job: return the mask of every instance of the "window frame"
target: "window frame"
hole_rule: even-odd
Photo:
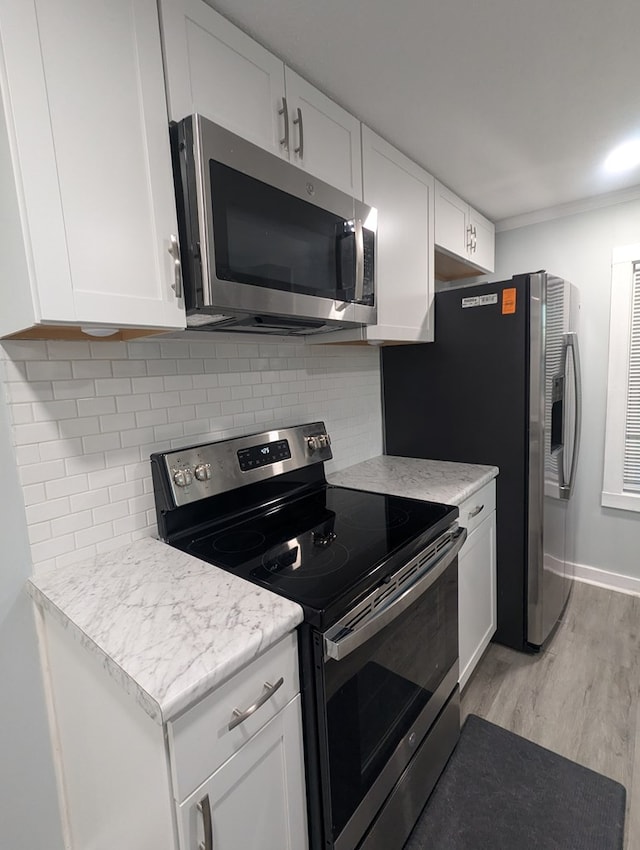
[[[609,333],[609,353],[603,479],[601,503],[604,507],[640,512],[640,491],[624,490],[624,459],[631,334],[631,323],[634,277],[634,264],[640,261],[640,243],[631,245],[614,248],[612,260],[611,289],[611,303]]]

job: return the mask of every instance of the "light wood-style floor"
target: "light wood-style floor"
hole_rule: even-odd
[[[492,643],[462,695],[462,717],[473,713],[614,779],[627,788],[626,850],[640,850],[640,598],[613,592],[576,582],[562,621],[546,649],[538,655],[526,655]]]

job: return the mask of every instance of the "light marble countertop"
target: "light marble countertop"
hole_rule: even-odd
[[[31,579],[27,588],[36,603],[52,615],[93,653],[111,676],[159,723],[168,721],[221,683],[301,623],[304,615],[300,606],[152,538],[147,538],[84,562],[51,571]]]
[[[454,505],[458,505],[498,475],[498,467],[474,464],[390,456],[379,456],[352,466],[330,475],[328,479],[331,484]]]

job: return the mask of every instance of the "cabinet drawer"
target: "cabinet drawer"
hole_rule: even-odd
[[[462,502],[459,506],[459,525],[467,529],[469,535],[485,519],[495,510],[496,502],[495,478],[493,480]]]
[[[296,633],[287,636],[178,718],[167,725],[174,795],[177,802],[181,802],[223,763],[241,747],[299,692],[299,681]],[[273,695],[243,722],[229,731],[229,724],[234,718],[234,709],[244,711],[266,693],[265,683],[276,684],[281,677],[285,680]]]

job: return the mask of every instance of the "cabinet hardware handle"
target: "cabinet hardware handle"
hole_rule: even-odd
[[[472,250],[473,238],[472,226],[470,225],[469,225],[466,230],[467,236],[467,240],[466,245],[467,249],[471,251]]]
[[[297,118],[292,121],[295,126],[297,123],[299,130],[299,143],[298,147],[294,148],[294,152],[302,159],[304,158],[304,134],[303,123],[302,110],[298,107],[296,110],[297,114]]]
[[[469,512],[469,518],[472,518],[478,515],[484,508],[484,504],[481,504],[483,505],[477,506]]]
[[[197,810],[202,814],[204,831],[204,841],[199,843],[199,847],[198,850],[213,850],[213,845],[212,824],[210,804],[209,799],[209,795],[205,794],[203,798],[197,803]]]
[[[287,100],[284,95],[282,98],[282,107],[278,110],[278,114],[283,116],[284,126],[284,136],[279,140],[281,145],[288,153],[290,141],[289,134],[289,117]]]
[[[174,291],[177,298],[183,297],[183,282],[181,264],[179,245],[177,236],[173,234],[170,237],[170,244],[168,251],[174,262],[174,283],[170,286]]]
[[[228,726],[229,732],[242,723],[247,719],[269,700],[284,683],[284,678],[282,677],[273,685],[266,681],[263,686],[265,691],[253,704],[246,709],[242,710],[235,708],[232,713],[233,717]]]

